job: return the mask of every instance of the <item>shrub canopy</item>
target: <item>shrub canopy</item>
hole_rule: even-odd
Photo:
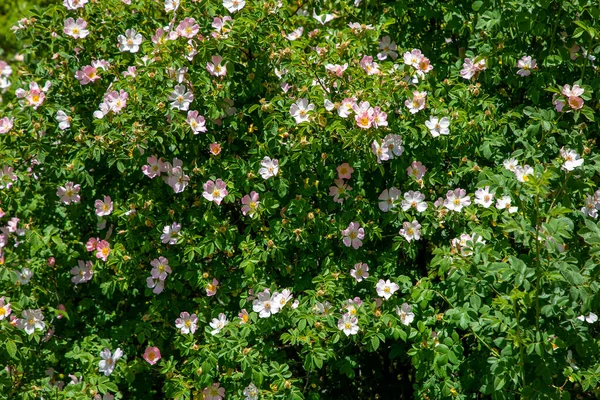
[[[12,27],[21,46],[15,59],[0,61],[0,344],[0,393],[23,398],[336,399],[377,398],[581,398],[599,396],[600,363],[598,341],[600,226],[596,221],[600,208],[597,101],[600,8],[595,1],[378,1],[138,0],[67,0],[32,13]]]

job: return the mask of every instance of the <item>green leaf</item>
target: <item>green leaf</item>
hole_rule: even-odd
[[[480,10],[483,4],[483,1],[476,1],[472,3],[472,9],[477,12],[478,11]]]
[[[6,343],[6,348],[7,352],[11,358],[16,359],[17,359],[17,350],[16,343],[13,341],[9,339]]]

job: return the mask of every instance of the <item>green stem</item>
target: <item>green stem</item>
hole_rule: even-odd
[[[539,296],[541,280],[541,266],[540,255],[539,224],[540,221],[539,216],[540,212],[539,205],[539,192],[538,192],[535,199],[536,209],[536,220],[535,229],[536,251],[536,289],[535,293],[536,311],[536,332],[539,333],[539,324],[541,311],[539,303]]]
[[[516,298],[513,298],[513,307],[515,315],[517,328],[517,336],[520,342],[519,344],[520,356],[521,372],[523,384],[523,387],[526,387],[525,370],[525,357],[524,348],[523,344],[521,340],[520,315],[518,311]]]

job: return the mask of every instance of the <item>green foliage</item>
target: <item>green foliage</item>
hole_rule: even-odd
[[[199,399],[218,383],[228,399],[245,399],[253,384],[262,399],[449,398],[536,399],[591,398],[600,396],[600,351],[598,337],[600,226],[596,219],[600,206],[597,108],[600,82],[594,56],[600,52],[600,7],[593,1],[361,1],[278,2],[249,0],[241,10],[229,12],[219,0],[183,1],[177,11],[165,12],[162,1],[140,0],[102,0],[72,11],[58,3],[34,12],[15,29],[24,61],[10,61],[0,104],[0,303],[0,393],[23,398],[160,398]],[[185,18],[194,18],[199,32],[170,40],[156,29],[175,30]],[[80,39],[66,33],[66,18],[85,19],[90,34]],[[387,35],[397,44],[398,59],[377,59]],[[124,35],[131,28],[144,37],[137,51],[130,51]],[[184,333],[184,312],[197,315],[197,331]],[[105,351],[125,353],[105,374]],[[526,55],[537,61],[523,76],[517,74]],[[202,116],[206,131],[190,124],[192,109]],[[144,355],[157,346],[162,358],[154,365]],[[421,49],[420,63],[403,62],[413,49]],[[266,297],[276,302],[275,313],[261,312]],[[233,18],[221,31],[212,24],[226,14]],[[31,312],[42,312],[44,325],[33,326]],[[410,174],[418,161],[427,168],[423,176]],[[278,161],[278,174],[268,174],[269,159]],[[222,57],[223,75],[213,71],[217,55]],[[177,98],[177,91],[193,93],[193,102]],[[345,104],[353,98],[357,106],[344,117]],[[450,121],[447,133],[431,117]],[[362,264],[368,264],[368,277],[355,275]],[[323,24],[311,15],[336,16]],[[159,164],[160,176],[151,177],[153,163]],[[362,230],[351,236],[348,230],[357,223]],[[78,184],[78,199],[66,183]],[[180,224],[180,233],[165,236]],[[294,111],[309,105],[305,115]],[[289,36],[301,26],[300,37]]]

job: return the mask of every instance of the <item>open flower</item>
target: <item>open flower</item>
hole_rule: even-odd
[[[373,57],[369,56],[365,56],[361,59],[360,64],[363,69],[364,69],[368,76],[369,75],[376,75],[381,73],[381,71],[380,71],[377,63],[373,61]]]
[[[217,318],[213,318],[209,325],[214,329],[211,332],[212,335],[215,335],[219,333],[229,322],[226,317],[224,313],[220,313]]]
[[[422,179],[425,174],[427,170],[427,169],[422,163],[418,161],[414,161],[407,169],[407,172],[408,176],[411,176],[418,180]]]
[[[78,266],[74,267],[70,270],[71,275],[73,275],[71,279],[73,283],[77,284],[86,282],[92,279],[93,273],[93,265],[91,261],[84,262],[83,260],[78,260]]]
[[[153,155],[147,158],[148,165],[144,165],[142,168],[142,172],[147,176],[152,179],[156,177],[161,175],[161,173],[166,171],[166,166],[163,162],[162,159],[158,159],[155,155]]]
[[[223,5],[229,12],[233,13],[242,9],[243,9],[246,3],[245,0],[223,0]]]
[[[329,195],[333,197],[333,201],[341,204],[347,196],[347,192],[353,189],[346,183],[345,183],[343,179],[334,179],[335,186],[329,187]]]
[[[561,168],[567,171],[571,171],[580,166],[585,162],[579,155],[576,151],[568,149],[567,150],[563,146],[560,150],[560,155],[565,161]]]
[[[413,91],[412,99],[407,99],[405,102],[405,106],[410,110],[408,111],[412,114],[418,113],[417,112],[424,109],[426,104],[426,100],[427,92]]]
[[[402,227],[398,233],[403,236],[409,243],[413,240],[420,240],[421,229],[421,225],[415,220],[412,222],[404,222]]]
[[[157,259],[152,260],[150,264],[153,268],[151,271],[151,276],[155,279],[159,279],[163,281],[167,278],[168,274],[172,273],[172,270],[168,264],[168,259],[162,256]]]
[[[377,58],[380,60],[385,60],[389,55],[394,61],[398,57],[398,53],[396,52],[397,46],[395,42],[392,42],[390,36],[385,36],[379,40],[379,45],[380,53],[377,54]]]
[[[111,375],[115,368],[117,362],[123,355],[123,351],[118,347],[112,355],[111,351],[106,347],[100,354],[101,359],[102,359],[99,363],[99,372],[104,373],[105,377]]]
[[[361,225],[357,222],[351,222],[346,229],[342,230],[342,233],[344,236],[343,242],[347,247],[352,246],[355,250],[362,246],[362,239],[364,239],[364,229],[359,226]]]
[[[351,269],[350,274],[353,278],[355,278],[357,282],[361,282],[362,280],[368,278],[369,276],[369,272],[368,274],[369,269],[368,265],[365,263],[358,263],[356,264],[355,264],[353,269]]]
[[[309,99],[303,98],[296,101],[296,103],[292,104],[290,108],[290,114],[295,120],[297,124],[309,121],[309,112],[314,110],[314,104],[309,104]]]
[[[353,316],[349,313],[342,315],[342,317],[338,321],[338,329],[342,330],[346,336],[357,334],[359,329],[358,324],[358,317]]]
[[[89,31],[86,29],[87,25],[87,22],[81,18],[79,18],[75,21],[73,18],[69,18],[64,21],[64,33],[67,35],[77,39],[86,37],[89,35]]]
[[[264,291],[258,294],[256,299],[253,300],[253,311],[259,313],[259,318],[267,318],[273,314],[279,313],[279,302],[274,299],[275,296],[272,297],[268,289],[265,289]]]
[[[168,97],[168,99],[171,103],[171,109],[177,109],[183,111],[187,111],[191,103],[194,99],[194,96],[192,92],[187,90],[187,86],[181,84],[174,87],[173,91]]]
[[[400,317],[402,324],[407,325],[405,326],[411,325],[409,324],[413,322],[415,316],[412,312],[412,306],[408,305],[407,303],[403,303],[400,307],[396,306],[396,312],[399,317]]]
[[[125,35],[118,35],[117,39],[118,39],[118,47],[122,53],[128,51],[134,53],[138,52],[140,46],[143,41],[142,35],[138,33],[135,29],[128,29],[125,31]]]
[[[205,388],[203,392],[204,398],[204,400],[221,400],[224,398],[225,394],[225,389],[221,387],[219,383],[215,383],[211,386]],[[231,0],[224,0],[224,3],[228,1],[233,1]],[[237,0],[232,0],[235,1]]]
[[[16,326],[21,329],[25,330],[28,335],[32,335],[36,330],[45,330],[44,316],[40,310],[27,309],[22,311],[22,319],[17,319]]]
[[[458,188],[453,191],[449,190],[447,193],[446,200],[444,201],[444,205],[447,209],[458,212],[462,211],[463,207],[468,206],[471,204],[470,196],[466,195],[466,190]]]
[[[399,291],[399,286],[395,283],[390,281],[389,278],[386,282],[382,279],[380,279],[376,285],[376,289],[378,296],[382,297],[386,300],[388,300],[398,289]]]
[[[221,55],[216,55],[211,58],[212,62],[207,63],[206,67],[208,71],[211,75],[219,77],[219,76],[223,77],[226,76],[227,72],[226,66],[227,62],[223,65],[221,65],[222,59]]]
[[[278,174],[279,168],[279,164],[278,160],[265,156],[261,162],[261,168],[259,169],[259,173],[265,180],[269,178]]]
[[[96,250],[96,257],[106,262],[111,250],[109,244],[106,240],[102,240],[97,243]]]
[[[194,134],[198,134],[201,132],[207,132],[205,117],[199,115],[198,111],[190,110],[187,115],[187,121],[191,128]]]
[[[511,201],[512,201],[510,196],[503,196],[502,198],[498,199],[496,204],[496,208],[500,210],[508,210],[509,213],[514,213],[518,211],[518,207],[515,206],[511,206]]]
[[[226,187],[226,183],[220,179],[215,180],[217,181],[208,180],[203,186],[204,190],[203,195],[204,198],[210,201],[214,201],[218,206],[222,201],[228,194]]]
[[[218,280],[213,278],[212,282],[209,282],[206,287],[206,293],[208,297],[216,295],[219,284],[219,282]]]
[[[78,203],[80,200],[79,192],[80,190],[80,185],[72,182],[67,182],[64,187],[59,187],[57,194],[62,202],[68,205],[72,203]]]
[[[180,36],[190,39],[194,37],[198,34],[200,28],[195,19],[187,17],[180,22],[176,28],[176,33]]]
[[[160,350],[156,347],[147,347],[143,355],[144,360],[146,360],[150,365],[154,365],[155,364],[161,359],[161,355]]]
[[[381,211],[387,212],[394,207],[401,194],[400,190],[394,187],[385,190],[378,196],[379,201],[378,205]]]
[[[0,298],[0,321],[4,319],[10,315],[12,313],[11,304],[6,301],[4,296],[3,296],[1,297]]]
[[[104,200],[96,200],[95,202],[96,214],[99,216],[106,216],[111,214],[113,210],[113,203],[110,196],[104,196]]]
[[[180,312],[180,318],[176,319],[175,326],[180,330],[182,334],[186,334],[190,333],[194,334],[197,329],[198,318],[196,314],[191,314],[191,315],[187,312]]]
[[[100,79],[100,75],[97,74],[97,68],[89,65],[83,67],[75,73],[75,77],[81,85],[86,85],[90,83]]]
[[[348,163],[344,163],[339,166],[336,169],[338,173],[338,178],[341,179],[351,179],[351,175],[354,171],[354,170]]]
[[[488,208],[492,205],[494,197],[494,193],[490,193],[490,188],[491,187],[487,186],[485,188],[481,188],[476,191],[475,194],[475,201],[474,199],[475,204],[478,204],[484,207],[484,208]]]
[[[59,129],[64,130],[65,130],[70,127],[70,124],[72,120],[73,119],[64,112],[65,111],[59,110],[56,114],[56,118],[59,123]]]
[[[178,239],[180,235],[181,224],[175,222],[170,226],[166,225],[163,229],[163,233],[160,238],[163,244],[176,244]]]
[[[241,202],[243,206],[241,210],[244,215],[249,215],[251,218],[257,213],[259,201],[259,194],[254,191],[253,190],[250,194],[243,197]]]
[[[424,123],[430,131],[433,137],[437,137],[440,135],[449,135],[449,127],[450,123],[448,118],[444,117],[440,119],[432,115],[429,120]]]
[[[427,203],[424,201],[426,196],[417,191],[409,191],[404,194],[404,199],[401,204],[403,210],[407,211],[412,208],[416,210],[417,212],[421,212],[425,211],[428,207]]]
[[[517,74],[523,77],[527,76],[531,74],[531,70],[533,70],[537,69],[537,66],[536,61],[534,58],[533,60],[531,56],[523,56],[517,63],[517,68],[520,68],[517,72]]]

